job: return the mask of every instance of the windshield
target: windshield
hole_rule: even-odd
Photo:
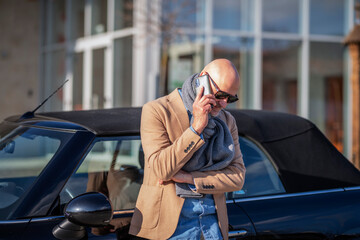
[[[2,124],[0,127],[0,220],[8,219],[9,215],[17,205],[16,203],[22,198],[39,175],[60,148],[69,140],[73,133],[67,132],[19,126],[15,128],[11,125]]]

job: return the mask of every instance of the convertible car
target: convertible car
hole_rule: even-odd
[[[139,132],[141,108],[122,108],[118,109],[43,113],[9,117],[0,125],[0,239],[127,239],[136,238],[127,234],[129,225],[143,176],[144,158]],[[229,237],[235,239],[360,239],[360,173],[326,138],[311,121],[293,115],[272,112],[251,110],[229,110],[236,119],[240,138],[240,144],[247,170],[245,184],[242,190],[226,193],[229,222]]]

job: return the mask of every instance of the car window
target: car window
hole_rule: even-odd
[[[230,193],[227,193],[227,198],[230,199],[267,195],[280,193],[284,193],[285,190],[274,166],[268,156],[259,146],[255,141],[250,139],[250,138],[239,136],[240,149],[241,149],[246,170],[245,182],[242,190]]]
[[[73,133],[67,132],[55,131],[37,128],[21,127],[16,128],[12,127],[7,128],[2,124],[0,131],[0,220],[11,219],[11,214],[16,208],[19,202],[39,175],[56,153],[71,137]]]
[[[134,208],[142,180],[143,174],[143,153],[139,136],[138,137],[126,138],[106,139],[108,138],[99,139],[94,143],[91,149],[75,173],[70,178],[60,194],[60,204],[63,206],[74,197],[86,192],[100,192],[108,196],[112,204],[114,210],[122,210]]]

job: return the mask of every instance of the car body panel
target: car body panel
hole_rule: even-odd
[[[22,237],[25,233],[27,227],[30,221],[30,219],[23,219],[19,220],[1,221],[0,222],[0,239],[15,240],[21,239]]]
[[[252,239],[256,236],[256,232],[254,227],[250,219],[240,206],[232,201],[227,200],[227,209],[229,221],[229,233],[233,232],[241,231],[240,234],[235,234],[237,235],[234,239],[238,238],[239,239]]]
[[[336,237],[340,239],[344,238],[348,239],[350,238],[355,239],[360,238],[359,228],[360,216],[360,207],[358,199],[360,199],[360,191],[356,190],[352,191],[346,191],[343,189],[332,189],[334,190],[294,194],[283,194],[282,196],[264,197],[236,200],[235,203],[242,207],[253,221],[257,234],[257,239],[332,239]]]

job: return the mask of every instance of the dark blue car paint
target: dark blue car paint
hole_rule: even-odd
[[[243,230],[247,233],[237,239],[359,239],[360,227],[360,189],[349,191],[340,190],[336,191],[301,195],[287,195],[271,198],[257,197],[249,199],[233,200],[228,200],[229,231]],[[52,228],[64,219],[58,205],[58,195],[68,179],[77,168],[92,143],[96,139],[94,134],[80,126],[76,127],[73,126],[77,131],[71,140],[56,154],[51,162],[46,167],[22,200],[19,208],[12,215],[14,220],[8,221],[0,221],[0,239],[53,239]],[[91,234],[91,228],[87,228],[88,234],[88,239],[117,239],[115,233],[103,236],[96,236]],[[36,127],[48,127],[64,129],[64,124],[56,126],[56,122],[47,123],[43,122]],[[116,213],[113,218],[130,217],[131,213]],[[65,124],[68,127],[72,125]]]

